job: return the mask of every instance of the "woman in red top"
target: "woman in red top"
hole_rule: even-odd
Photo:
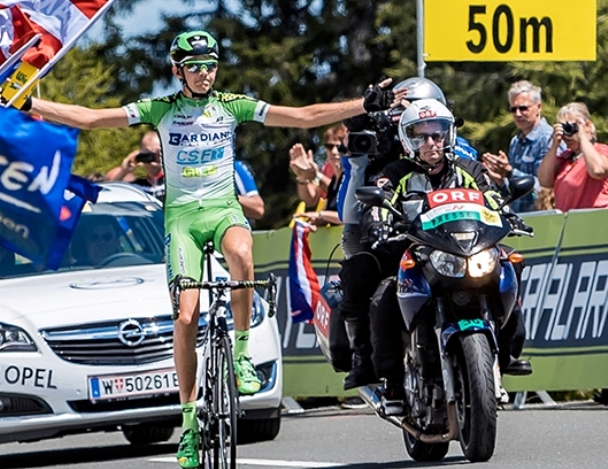
[[[588,110],[585,104],[574,102],[563,106],[557,114],[552,144],[548,152],[543,159],[538,170],[538,178],[541,186],[554,187],[555,197],[555,207],[563,212],[573,209],[608,207],[608,145],[596,142],[596,131]],[[566,142],[568,149],[558,155],[557,153],[561,140]]]

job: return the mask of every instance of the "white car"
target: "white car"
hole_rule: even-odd
[[[26,442],[84,432],[121,430],[131,443],[142,444],[168,440],[181,419],[173,360],[173,324],[164,263],[163,215],[160,202],[133,186],[122,183],[105,183],[97,204],[87,204],[60,270],[38,272],[28,260],[6,252],[0,254],[0,442]],[[250,339],[250,353],[262,382],[262,390],[253,396],[242,396],[238,433],[239,443],[274,439],[279,431],[282,394],[282,360],[280,339],[276,319],[267,317],[267,304],[256,292]],[[214,277],[228,277],[226,270],[214,259]],[[207,311],[208,295],[201,295],[201,312]],[[205,314],[201,314],[200,329],[206,327]]]

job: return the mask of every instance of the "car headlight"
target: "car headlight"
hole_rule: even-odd
[[[262,323],[263,318],[265,313],[264,308],[264,304],[259,294],[254,291],[253,300],[251,319],[251,327],[255,327]],[[233,314],[230,302],[227,302],[226,309],[227,307],[227,315],[231,318],[233,318]]]
[[[438,250],[434,250],[430,256],[431,263],[437,272],[444,276],[458,278],[464,277],[466,270],[466,261],[464,258],[457,256]]]
[[[27,333],[21,328],[2,323],[0,323],[0,352],[34,352],[38,350],[33,341]]]
[[[498,261],[498,252],[496,249],[492,248],[480,252],[470,257],[467,263],[467,268],[469,276],[473,278],[479,278],[492,272],[495,268],[496,264]]]

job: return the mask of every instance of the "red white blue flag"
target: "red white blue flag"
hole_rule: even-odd
[[[25,53],[23,60],[41,70],[63,48],[69,49],[74,43],[115,0],[0,0],[0,63],[4,62],[11,54],[33,34],[41,34],[40,42]]]
[[[291,314],[293,323],[300,323],[312,320],[318,304],[320,296],[320,287],[318,279],[311,263],[311,252],[308,238],[310,230],[309,225],[299,220],[295,219],[289,259],[289,278],[290,294]]]

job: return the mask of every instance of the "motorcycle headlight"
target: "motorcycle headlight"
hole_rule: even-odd
[[[37,351],[37,348],[30,336],[22,329],[18,327],[0,323],[0,353],[5,352],[33,352]]]
[[[473,278],[479,278],[492,272],[495,268],[498,261],[498,251],[495,249],[487,249],[472,256],[468,259],[467,268],[469,276]]]
[[[447,253],[439,250],[436,250],[431,253],[430,257],[431,263],[437,272],[444,276],[458,278],[464,277],[466,269],[466,261],[464,258]]]

